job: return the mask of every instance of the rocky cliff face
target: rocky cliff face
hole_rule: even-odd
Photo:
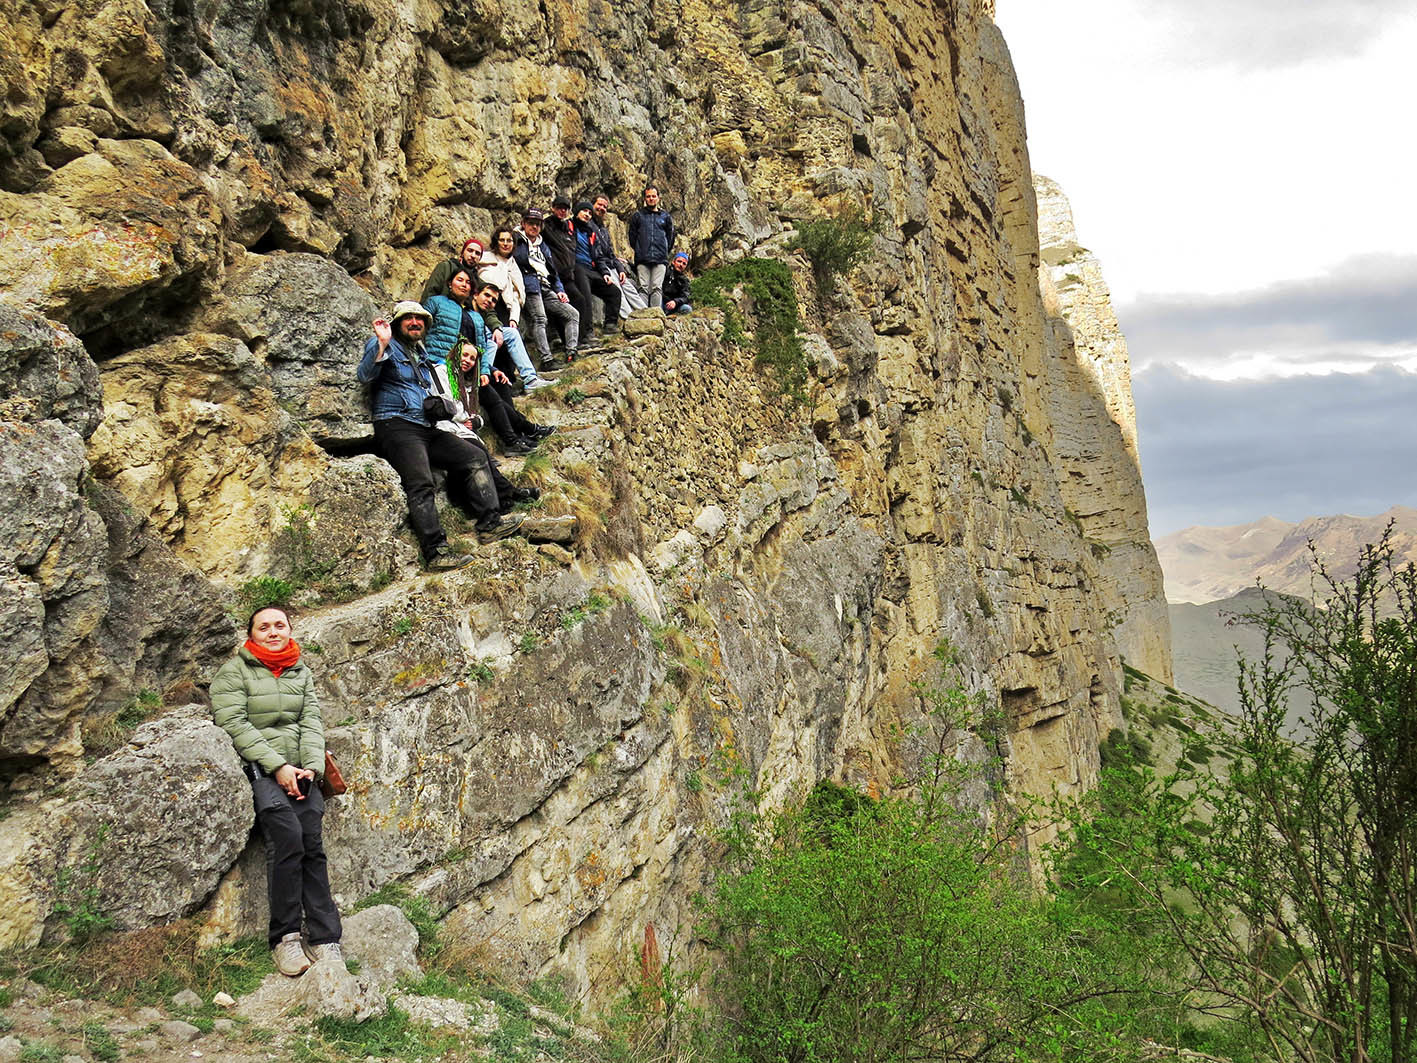
[[[1135,410],[1131,394],[1129,353],[1114,312],[1098,260],[1078,241],[1068,201],[1056,182],[1035,175],[1041,253],[1040,286],[1048,319],[1050,381],[1049,398],[1054,429],[1053,450],[1065,474],[1059,482],[1065,505],[1097,559],[1098,589],[1111,619],[1118,648],[1130,664],[1167,683],[1172,680],[1171,641],[1160,562],[1151,542],[1136,439]]]
[[[308,587],[298,634],[316,660],[333,746],[355,783],[326,820],[336,890],[346,904],[397,878],[425,895],[495,963],[607,993],[647,921],[678,942],[712,858],[711,830],[745,777],[777,799],[827,776],[887,788],[913,755],[900,733],[929,723],[912,682],[936,678],[932,649],[948,639],[1002,720],[986,737],[954,736],[962,757],[1003,756],[998,771],[1009,792],[1089,786],[1099,737],[1118,720],[1119,642],[1166,675],[1164,627],[1146,631],[1154,558],[1136,546],[1145,536],[1122,377],[1102,381],[1039,286],[1039,231],[1018,93],[1004,43],[988,18],[962,3],[581,3],[220,3],[191,7],[107,0],[86,11],[23,0],[0,34],[6,109],[0,153],[6,520],[0,764],[17,814],[4,819],[0,888],[26,902],[2,907],[7,942],[63,932],[62,891],[84,877],[124,926],[198,912],[213,937],[259,930],[264,903],[259,844],[234,857],[246,824],[207,813],[242,801],[240,782],[198,709],[161,715],[74,783],[62,782],[125,737],[135,718],[192,700],[236,639],[232,591],[259,576]],[[352,368],[373,309],[410,292],[451,245],[561,191],[606,193],[627,214],[647,179],[664,190],[699,269],[752,256],[787,262],[801,309],[810,371],[806,406],[787,403],[714,311],[641,327],[537,413],[562,425],[546,459],[525,468],[581,526],[571,547],[505,542],[448,577],[419,576],[395,477],[376,457]],[[876,227],[868,263],[823,285],[789,244],[793,220],[853,210]],[[150,801],[165,810],[143,844],[157,852],[220,827],[223,842],[158,869],[118,856]],[[187,781],[174,803],[165,780],[179,770]]]

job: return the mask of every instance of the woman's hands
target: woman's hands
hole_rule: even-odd
[[[314,779],[315,773],[308,769],[301,769],[287,763],[283,765],[275,772],[273,777],[277,783],[290,796],[300,800],[305,799],[305,795],[299,789],[299,779]]]

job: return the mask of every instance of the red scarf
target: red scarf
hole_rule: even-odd
[[[292,638],[283,649],[273,653],[249,639],[243,644],[246,650],[278,678],[283,672],[298,663],[301,653],[298,643]]]

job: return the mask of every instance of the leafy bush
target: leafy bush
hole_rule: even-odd
[[[1161,779],[1148,769],[1126,765],[1107,774],[1090,807],[1074,811],[1073,857],[1064,865],[1063,884],[1081,895],[1114,897],[1114,911],[1128,914],[1137,935],[1165,939],[1189,961],[1173,983],[1192,992],[1195,1009],[1225,1019],[1249,1058],[1319,1063],[1339,1060],[1408,1063],[1417,1056],[1417,845],[1417,571],[1396,561],[1389,531],[1378,545],[1362,548],[1353,576],[1339,580],[1314,560],[1315,582],[1325,598],[1317,609],[1298,599],[1274,599],[1246,621],[1262,627],[1266,644],[1258,661],[1240,661],[1241,714],[1227,747],[1228,775],[1184,771]],[[1313,705],[1293,741],[1289,727],[1287,698],[1294,687],[1304,688]],[[1197,760],[1211,748],[1190,738],[1186,755]],[[1233,1043],[1207,1053],[1239,1057]]]
[[[965,768],[952,754],[966,727],[989,747],[998,740],[983,701],[957,688],[918,688],[934,719],[924,738],[928,754],[910,795],[873,798],[828,782],[821,783],[798,805],[763,815],[745,805],[725,835],[726,865],[707,904],[709,939],[723,959],[717,987],[726,1011],[708,1032],[716,1059],[729,1063],[851,1063],[893,1060],[1081,1059],[1116,1042],[1157,999],[1124,937],[1106,934],[1094,915],[1074,905],[1033,895],[1014,848],[1014,823],[994,827],[964,802],[964,788],[994,767]]]
[[[300,588],[296,582],[274,576],[266,575],[256,577],[242,585],[239,592],[242,620],[255,611],[272,606],[286,607]]]
[[[836,218],[826,217],[798,224],[795,245],[803,250],[812,266],[819,290],[825,292],[830,290],[837,277],[846,275],[869,256],[872,248],[874,228],[866,224],[860,215],[855,213]]]
[[[726,343],[741,345],[747,341],[745,323],[731,293],[740,286],[750,305],[754,322],[755,362],[771,372],[781,394],[798,403],[806,402],[807,365],[805,353],[799,332],[800,316],[790,270],[781,262],[758,258],[746,258],[734,264],[706,272],[690,283],[695,306],[719,308],[724,314],[725,324],[723,338]]]

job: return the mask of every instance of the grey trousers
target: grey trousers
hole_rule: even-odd
[[[301,931],[302,913],[308,928],[308,940],[311,945],[339,942],[342,932],[340,917],[332,897],[322,839],[323,797],[315,785],[302,801],[291,797],[268,775],[252,779],[254,809],[265,840],[270,915],[268,937],[272,948],[285,935]]]
[[[662,286],[668,267],[666,263],[657,264],[636,264],[636,275],[640,289],[647,301],[648,306],[663,310]]]
[[[580,315],[569,302],[561,302],[554,294],[528,293],[525,308],[530,319],[533,342],[542,361],[550,360],[551,355],[548,332],[548,320],[561,328],[563,346],[569,358],[577,353],[579,345]]]

